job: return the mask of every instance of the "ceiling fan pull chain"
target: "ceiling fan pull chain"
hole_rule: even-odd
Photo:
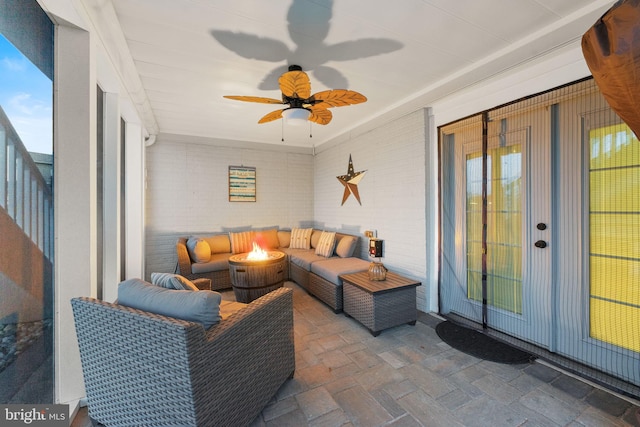
[[[310,136],[308,137],[312,138],[312,124],[313,123],[309,122],[309,128]]]
[[[284,142],[284,121],[281,121],[281,137],[282,135],[281,141]]]

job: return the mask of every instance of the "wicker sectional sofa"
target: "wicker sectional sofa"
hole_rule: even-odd
[[[369,262],[354,256],[358,249],[359,237],[342,233],[335,233],[334,249],[326,257],[318,253],[323,230],[314,229],[310,231],[308,249],[304,248],[292,241],[292,233],[296,236],[296,230],[284,230],[271,229],[254,231],[221,233],[177,238],[176,249],[178,261],[176,272],[190,279],[205,278],[211,279],[213,291],[231,288],[228,259],[233,253],[249,252],[249,242],[257,241],[262,247],[284,252],[287,256],[285,279],[294,281],[308,292],[322,301],[338,313],[343,310],[342,285],[339,275],[368,270]],[[207,250],[199,254],[196,241],[206,240],[211,253],[207,254]]]

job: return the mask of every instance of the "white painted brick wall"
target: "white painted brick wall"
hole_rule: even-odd
[[[165,139],[160,135],[155,144],[146,149],[147,173],[146,206],[146,259],[145,275],[148,279],[153,271],[173,272],[177,261],[175,247],[177,237],[200,233],[218,232],[249,227],[260,228],[274,227],[287,228],[313,223],[313,156],[309,154],[290,153],[265,149],[236,148],[174,141],[175,137]],[[255,202],[228,202],[228,167],[239,165],[256,167],[257,185]]]
[[[426,212],[427,206],[435,207],[434,161],[435,143],[429,143],[431,130],[425,110],[420,110],[375,129],[324,149],[320,147],[315,155],[256,149],[226,147],[175,141],[175,136],[164,142],[161,134],[156,143],[147,149],[147,191],[146,276],[153,271],[175,271],[175,242],[178,236],[243,228],[312,226],[361,236],[358,252],[361,258],[368,259],[368,241],[363,234],[368,229],[377,230],[378,237],[384,240],[384,264],[393,271],[420,280],[424,286],[418,288],[417,308],[425,312],[435,305],[433,300],[436,272],[435,258],[437,239],[432,222],[437,217],[435,212]],[[257,170],[257,203],[228,203],[228,165],[256,166]],[[341,207],[344,188],[335,177],[346,174],[350,153],[356,171],[367,170],[359,185],[362,207],[352,195]],[[427,197],[427,187],[433,193]]]
[[[427,311],[430,284],[427,280],[427,249],[425,215],[426,195],[425,153],[427,141],[425,112],[421,110],[317,153],[315,157],[314,191],[314,218],[317,226],[361,235],[360,256],[369,260],[367,252],[368,240],[363,235],[365,230],[377,230],[377,237],[384,240],[384,257],[382,261],[389,270],[420,280],[423,284],[417,291],[417,305],[420,310]],[[362,207],[351,195],[344,205],[340,205],[344,188],[336,177],[347,173],[349,155],[352,156],[355,171],[367,170],[366,174],[358,186]]]

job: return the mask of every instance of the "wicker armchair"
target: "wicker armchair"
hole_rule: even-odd
[[[291,289],[280,288],[254,301],[226,319],[206,330],[199,324],[154,314],[86,297],[71,299],[78,339],[90,418],[107,426],[182,426],[242,426],[250,424],[272,398],[283,383],[294,374],[295,364],[293,327],[293,302]]]

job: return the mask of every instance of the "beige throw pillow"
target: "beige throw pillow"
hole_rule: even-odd
[[[323,231],[320,236],[320,237],[316,246],[315,254],[320,256],[327,257],[332,257],[335,245],[335,238],[336,232],[331,232]]]
[[[311,228],[305,229],[293,228],[291,232],[291,237],[290,248],[295,249],[310,249],[311,236],[313,229]]]
[[[354,236],[343,236],[338,242],[335,251],[338,256],[342,258],[347,258],[353,256],[355,249],[357,241]]]

